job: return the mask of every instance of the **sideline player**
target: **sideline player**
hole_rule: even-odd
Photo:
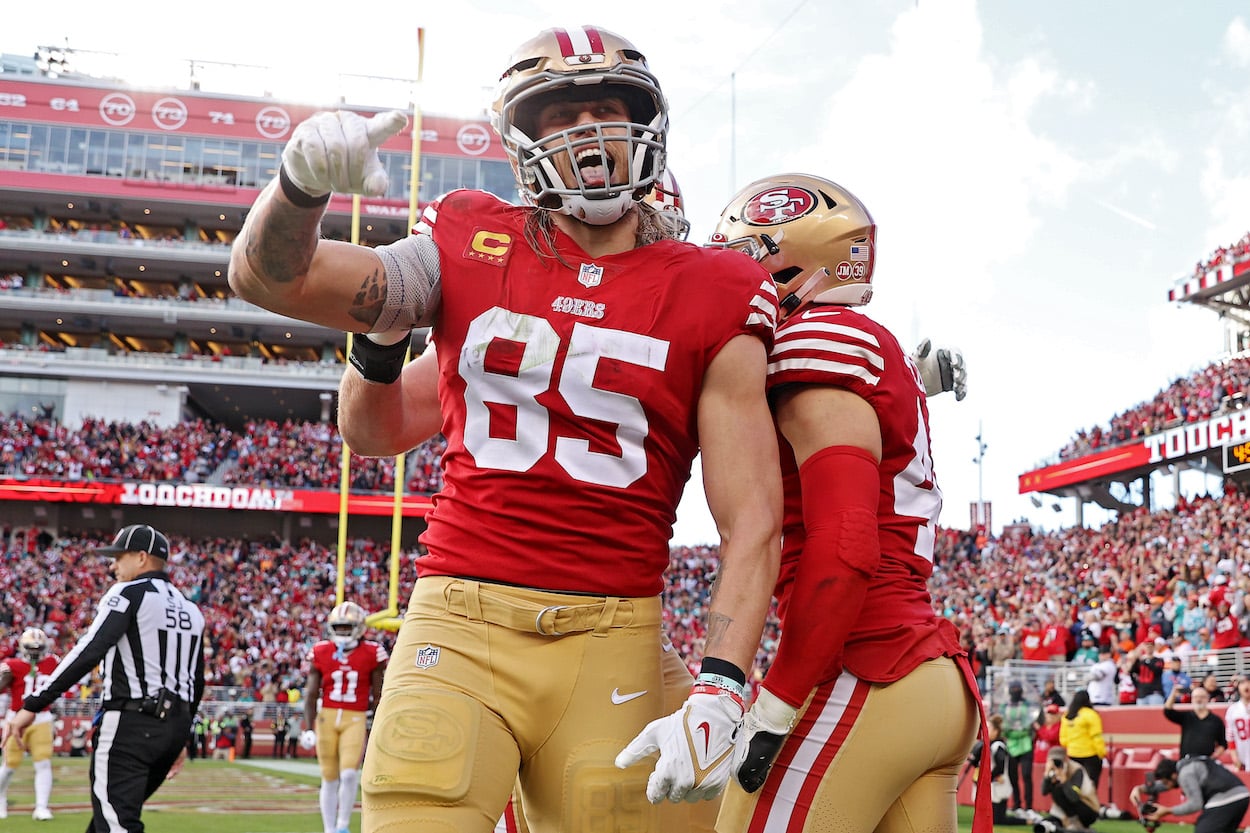
[[[712,242],[745,252],[775,276],[782,310],[768,369],[769,395],[781,437],[785,509],[783,560],[776,592],[783,633],[776,658],[740,731],[734,760],[735,780],[723,801],[717,830],[782,829],[793,831],[851,830],[956,832],[956,779],[982,721],[976,687],[953,625],[934,614],[926,583],[933,566],[934,535],[942,500],[930,451],[925,385],[918,369],[888,330],[856,309],[871,300],[876,226],[860,200],[834,182],[808,175],[781,175],[757,181],[736,194],[723,213]]]
[[[304,697],[305,713],[300,743],[305,750],[315,748],[321,772],[320,807],[325,833],[343,833],[347,832],[356,800],[360,763],[364,750],[368,717],[379,700],[388,654],[381,644],[361,639],[365,630],[365,612],[357,603],[345,602],[333,608],[326,620],[328,639],[317,642],[308,655],[309,671]]]
[[[412,600],[397,642],[362,773],[366,831],[406,827],[490,831],[517,781],[531,830],[606,824],[639,832],[659,829],[659,814],[643,797],[708,798],[723,789],[746,677],[759,643],[779,553],[780,493],[775,435],[762,389],[776,311],[775,287],[760,268],[737,255],[673,241],[642,198],[663,172],[668,106],[640,51],[620,36],[595,27],[546,31],[525,43],[507,64],[492,111],[529,205],[516,207],[483,192],[455,191],[427,207],[415,235],[376,250],[318,239],[319,221],[331,191],[380,194],[386,179],[375,148],[405,124],[401,113],[365,119],[346,113],[321,113],[296,128],[284,152],[280,177],[262,192],[232,250],[230,284],[243,298],[280,313],[359,333],[341,389],[340,430],[359,453],[386,456],[407,450],[406,407],[402,363],[410,328],[431,324],[437,349],[446,483],[430,514]],[[721,533],[721,565],[709,614],[707,657],[683,708],[661,720],[660,599],[676,505],[700,450],[709,507]],[[613,757],[645,726],[632,756],[664,750],[650,778],[642,765],[617,773]],[[433,721],[457,741],[452,747],[416,742],[409,728]]]
[[[53,779],[52,758],[53,744],[53,713],[46,711],[38,714],[20,738],[14,737],[4,746],[3,762],[0,766],[0,818],[8,818],[7,795],[9,783],[23,758],[23,748],[30,751],[34,772],[35,806],[31,817],[38,822],[54,818],[49,805]],[[8,693],[10,697],[7,719],[23,708],[24,698],[29,697],[44,684],[58,665],[59,659],[49,652],[50,641],[43,629],[31,627],[24,630],[18,641],[19,655],[0,662],[0,693]]]
[[[1234,764],[1234,768],[1241,771],[1250,770],[1250,677],[1244,677],[1237,682],[1238,699],[1229,706],[1224,715],[1226,731],[1226,745]]]

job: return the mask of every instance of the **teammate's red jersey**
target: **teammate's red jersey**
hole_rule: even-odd
[[[737,251],[705,249],[671,239],[619,254],[591,258],[558,229],[550,232],[567,266],[552,257],[540,258],[526,241],[526,220],[535,210],[509,205],[484,192],[456,191],[427,208],[416,231],[432,235],[442,257],[442,305],[433,330],[439,365],[439,395],[448,445],[443,460],[444,490],[434,497],[422,541],[430,553],[417,561],[419,573],[471,577],[559,591],[645,596],[660,594],[676,507],[699,446],[695,413],[704,375],[719,349],[735,335],[750,333],[770,345],[776,317],[776,289],[763,269]]]
[[[0,662],[0,671],[7,669],[13,677],[6,690],[0,691],[0,693],[10,693],[10,710],[15,711],[21,710],[25,698],[31,695],[44,685],[59,663],[59,658],[49,654],[36,662],[33,667],[29,661],[20,657],[10,657]],[[37,722],[46,714],[50,717],[51,712],[40,712],[36,717]]]
[[[943,499],[935,479],[929,444],[928,416],[923,383],[915,366],[886,327],[847,307],[817,304],[788,319],[778,327],[768,369],[769,393],[789,384],[814,384],[848,389],[871,404],[879,422],[882,440],[878,518],[881,561],[860,611],[837,611],[837,599],[829,599],[831,611],[790,609],[791,584],[805,541],[800,480],[792,450],[782,437],[781,450],[785,504],[782,564],[776,593],[784,632],[788,628],[820,628],[822,617],[848,615],[855,619],[841,658],[847,669],[861,679],[878,683],[895,682],[928,658],[962,653],[954,626],[934,614],[926,583],[933,570],[935,530]],[[837,658],[827,659],[819,680],[833,679],[841,668]]]
[[[344,656],[333,641],[323,639],[314,645],[307,658],[311,666],[321,673],[321,681],[319,702],[320,708],[333,708],[357,711],[367,711],[370,706],[371,680],[373,671],[378,667],[385,665],[390,656],[382,645],[364,639],[353,649]]]

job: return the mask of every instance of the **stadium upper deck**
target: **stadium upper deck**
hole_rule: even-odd
[[[1163,407],[1171,418],[1160,428],[1132,432],[1132,439],[1106,444],[1025,473],[1019,476],[1019,493],[1042,492],[1057,496],[1078,498],[1078,522],[1082,505],[1089,500],[1115,512],[1151,504],[1151,475],[1165,468],[1173,479],[1189,467],[1211,474],[1223,473],[1226,478],[1243,484],[1250,476],[1250,412],[1244,391],[1233,384],[1230,395],[1214,398],[1205,408]],[[1169,302],[1198,304],[1214,311],[1224,332],[1225,358],[1195,375],[1195,379],[1175,382],[1173,388],[1206,383],[1215,392],[1227,388],[1227,380],[1220,381],[1222,363],[1226,368],[1243,367],[1250,350],[1250,232],[1235,242],[1218,248],[1196,264],[1193,273],[1182,277],[1168,293]],[[1163,400],[1182,398],[1179,391],[1164,390],[1154,404],[1165,407]],[[1146,403],[1128,412],[1130,418],[1142,416],[1152,403]]]
[[[39,72],[32,61],[3,56],[0,75],[0,279],[0,412],[46,406],[70,425],[88,415],[169,423],[190,412],[238,425],[246,418],[327,418],[337,389],[345,335],[269,313],[231,297],[225,278],[229,247],[258,191],[275,176],[281,149],[293,126],[316,108],[263,98],[207,94],[195,89],[136,89],[117,82]],[[484,116],[466,120],[423,113],[419,162],[421,203],[454,188],[474,186],[514,199],[515,187],[509,165]],[[365,244],[388,242],[407,232],[414,155],[412,125],[382,147],[381,157],[390,174],[390,190],[382,197],[361,199],[359,238]],[[352,198],[333,198],[322,227],[327,237],[351,238]],[[364,113],[380,108],[350,107]]]

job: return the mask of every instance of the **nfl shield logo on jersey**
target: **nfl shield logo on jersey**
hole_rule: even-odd
[[[598,286],[601,282],[603,274],[603,268],[594,264],[583,263],[580,267],[578,282],[589,288]]]
[[[419,649],[416,655],[415,666],[422,669],[429,668],[437,664],[440,654],[440,648],[427,644],[425,648]]]

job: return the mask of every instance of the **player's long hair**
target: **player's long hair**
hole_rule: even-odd
[[[554,241],[552,212],[536,207],[529,212],[524,227],[524,236],[531,248],[541,260],[554,260],[569,269],[573,268],[556,248]],[[636,232],[635,248],[640,248],[665,239],[680,239],[678,232],[674,225],[668,222],[661,211],[648,203],[638,202],[630,209],[638,212],[638,226]]]

